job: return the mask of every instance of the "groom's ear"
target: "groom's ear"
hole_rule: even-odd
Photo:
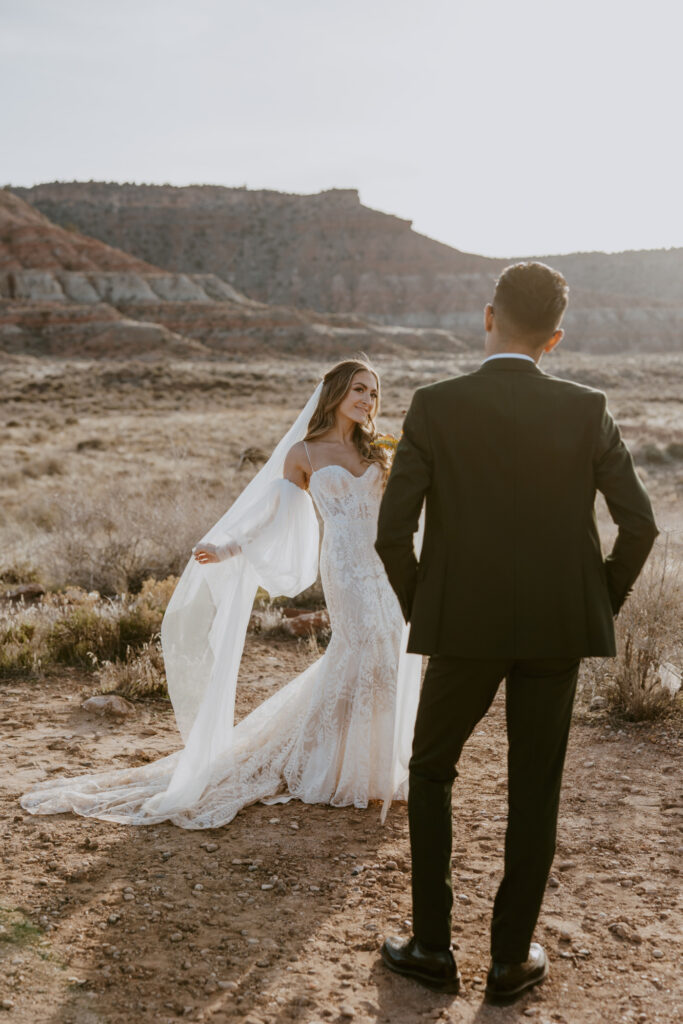
[[[564,336],[564,329],[557,329],[547,343],[543,347],[544,352],[548,353],[554,349],[561,341]]]
[[[486,332],[488,333],[492,330],[494,318],[494,312],[493,307],[491,303],[487,303],[485,307],[484,314],[484,324]]]

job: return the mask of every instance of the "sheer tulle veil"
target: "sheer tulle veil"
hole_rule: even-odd
[[[291,446],[304,438],[323,386],[320,382],[291,428],[286,432],[265,464],[222,517],[201,540],[217,544],[241,539],[246,530],[262,522],[269,537],[278,538],[277,549],[239,554],[216,564],[201,566],[192,558],[183,572],[166,611],[161,632],[168,687],[178,726],[185,743],[166,791],[149,798],[142,810],[152,815],[166,817],[192,806],[210,778],[211,765],[231,748],[236,685],[248,622],[257,590],[260,585],[272,595],[293,595],[311,585],[317,577],[318,525],[309,495],[281,477],[286,456]],[[307,545],[302,543],[302,531],[288,531],[285,526],[292,513],[308,517]]]

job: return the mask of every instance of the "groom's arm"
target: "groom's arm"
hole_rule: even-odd
[[[433,461],[423,407],[424,392],[416,391],[403,424],[403,435],[398,446],[379,511],[377,540],[375,546],[384,565],[390,582],[397,596],[406,621],[410,618],[417,577],[417,564],[413,543],[413,535],[416,531],[425,494],[431,483]]]
[[[607,409],[605,396],[601,396],[602,404],[599,436],[594,463],[596,487],[604,495],[612,518],[618,527],[617,538],[611,551],[605,560],[608,590],[613,611],[616,615],[626,599],[644,564],[658,533],[649,497],[635,469],[631,455],[621,438],[618,426]]]

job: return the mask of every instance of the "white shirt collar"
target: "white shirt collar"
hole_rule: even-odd
[[[506,352],[504,353],[497,353],[488,357],[483,361],[482,366],[485,363],[495,359],[508,358],[524,359],[535,363],[535,360],[530,356],[522,353]]]

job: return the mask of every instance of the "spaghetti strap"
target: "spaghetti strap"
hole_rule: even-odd
[[[309,463],[311,471],[312,475],[315,471],[312,464],[308,447],[306,442],[304,439],[303,443],[304,447]]]

